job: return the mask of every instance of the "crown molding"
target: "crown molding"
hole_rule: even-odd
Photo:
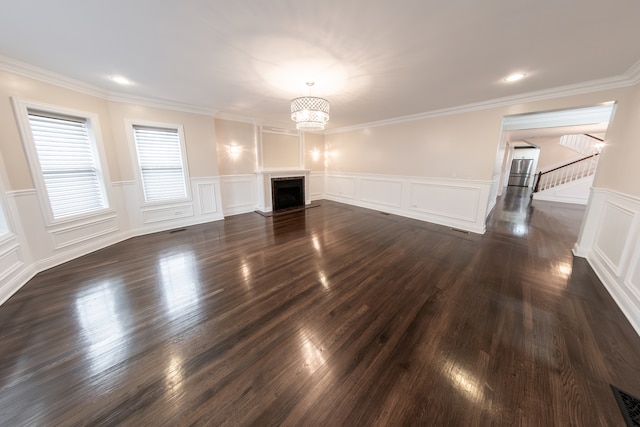
[[[57,86],[100,98],[106,98],[108,92],[102,89],[84,82],[70,78],[60,74],[50,71],[10,58],[4,56],[0,56],[0,70],[2,70],[37,80]]]
[[[343,133],[368,128],[402,123],[453,115],[508,106],[557,98],[577,95],[632,86],[639,83],[640,75],[640,61],[624,74],[624,75],[548,89],[486,101],[410,115],[366,123],[327,130],[325,134]]]
[[[218,111],[214,116],[215,119],[247,123],[255,125],[260,125],[262,122],[262,120],[257,118],[249,117]]]
[[[109,101],[124,103],[128,103],[150,107],[174,111],[209,116],[213,117],[218,112],[212,109],[185,104],[175,102],[156,98],[152,98],[142,97],[117,93],[112,93],[102,98]]]
[[[297,129],[285,128],[277,126],[269,125],[261,125],[260,128],[262,133],[281,134],[283,135],[298,136],[300,133]]]
[[[217,111],[202,107],[178,103],[171,101],[154,98],[142,97],[107,91],[99,87],[47,70],[10,58],[4,56],[0,56],[0,69],[8,72],[81,93],[110,101],[126,103],[133,103],[146,106],[151,107],[197,114],[213,116]]]
[[[638,61],[628,70],[626,74],[629,78],[635,84],[640,84],[640,61]]]
[[[277,133],[298,134],[298,131],[295,127],[292,122],[286,122],[266,121],[262,119],[254,118],[223,112],[219,112],[215,114],[214,118],[218,119],[238,122],[252,124],[260,127],[264,129],[274,129],[272,130],[265,130],[270,133]]]

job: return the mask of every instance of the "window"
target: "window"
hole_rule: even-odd
[[[140,174],[145,202],[153,202],[175,200],[183,200],[188,198],[188,194],[186,182],[186,168],[183,143],[180,128],[170,128],[133,125],[133,131]]]
[[[28,123],[39,168],[51,211],[54,220],[101,210],[108,207],[103,178],[90,121],[86,118],[69,116],[27,108]]]

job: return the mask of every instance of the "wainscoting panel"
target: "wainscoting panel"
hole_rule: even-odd
[[[215,185],[212,183],[196,183],[196,193],[198,197],[198,205],[200,214],[211,214],[217,212],[216,202]]]
[[[69,246],[87,241],[94,240],[99,237],[110,233],[114,233],[118,231],[118,223],[116,214],[113,212],[110,214],[89,220],[74,222],[68,225],[51,227],[50,231],[54,244],[54,249],[57,250]]]
[[[605,189],[593,189],[587,209],[585,220],[577,243],[574,248],[574,255],[585,257],[616,302],[635,329],[640,335],[640,199]]]
[[[194,213],[194,220],[199,223],[223,219],[221,207],[222,203],[219,177],[199,177],[191,179],[192,193],[194,197],[193,203]]]
[[[178,219],[194,216],[193,206],[191,202],[186,204],[178,204],[170,206],[166,206],[149,208],[143,208],[142,212],[145,224],[166,221],[172,221]]]
[[[310,191],[310,195],[309,195],[312,200],[318,200],[323,198],[325,188],[324,183],[324,172],[310,172],[310,181],[309,185]]]
[[[410,209],[447,218],[452,218],[471,222],[475,222],[478,214],[478,205],[480,194],[480,190],[476,188],[472,188],[456,185],[444,185],[429,183],[411,183],[410,190]]]
[[[640,301],[640,238],[637,238],[633,250],[633,255],[630,262],[629,268],[629,272],[625,281],[627,287],[634,295],[637,300]]]
[[[3,236],[3,240],[0,243],[0,283],[6,281],[8,277],[22,267],[23,261],[20,252],[20,247],[14,235],[12,234],[7,236]]]
[[[20,190],[18,191],[12,191],[7,193],[8,210],[13,218],[19,219],[22,225],[22,230],[29,230],[29,232],[21,231],[17,228],[14,233],[22,235],[26,247],[30,248],[31,257],[35,260],[50,257],[54,249],[53,242],[50,235],[46,230],[46,226],[42,217],[41,210],[38,197],[35,190]]]
[[[396,176],[326,172],[326,186],[325,199],[383,211],[482,234],[485,230],[485,223],[489,195],[492,181],[484,181],[457,179],[443,179]]]
[[[37,198],[34,190],[23,191],[16,191],[5,194],[3,182],[0,182],[0,196],[6,222],[10,231],[0,236],[0,304],[4,303],[28,281],[35,273],[32,263],[22,219],[18,208],[19,204],[17,199],[21,198],[26,201],[36,202]],[[41,214],[38,208],[35,204],[31,212],[36,218]]]
[[[31,277],[31,272],[29,267],[25,262],[17,237],[13,233],[2,237],[0,241],[0,304],[3,303],[21,287],[23,283]]]
[[[356,183],[356,176],[344,176],[327,173],[326,182],[326,189],[325,191],[327,195],[346,199],[355,199]]]
[[[622,269],[623,256],[628,242],[628,238],[633,220],[634,212],[610,201],[607,201],[604,206],[603,214],[600,227],[596,236],[596,240],[594,249],[598,252],[603,261],[605,261],[610,269],[619,275]]]
[[[124,186],[123,190],[127,193],[122,197],[126,202],[131,225],[130,234],[135,235],[141,235],[149,233],[163,231],[223,219],[223,215],[220,206],[222,206],[220,186],[220,181],[218,177],[199,177],[190,179],[192,200],[180,202],[170,202],[150,205],[140,204],[139,193],[135,182],[130,185]]]
[[[221,186],[223,211],[225,216],[240,214],[255,211],[257,206],[256,193],[257,182],[255,174],[249,175],[231,175],[221,176]]]
[[[402,200],[402,195],[403,185],[402,181],[396,180],[362,178],[360,181],[360,199],[363,201],[397,208],[401,208]]]

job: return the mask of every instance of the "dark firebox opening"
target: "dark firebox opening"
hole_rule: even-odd
[[[295,207],[302,207],[305,205],[304,188],[304,177],[289,177],[285,178],[272,178],[272,186],[273,208],[274,211]]]

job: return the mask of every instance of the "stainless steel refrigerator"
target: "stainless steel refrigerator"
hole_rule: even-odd
[[[513,159],[510,172],[508,183],[509,186],[516,186],[525,187],[529,186],[532,171],[533,163],[533,159]]]

